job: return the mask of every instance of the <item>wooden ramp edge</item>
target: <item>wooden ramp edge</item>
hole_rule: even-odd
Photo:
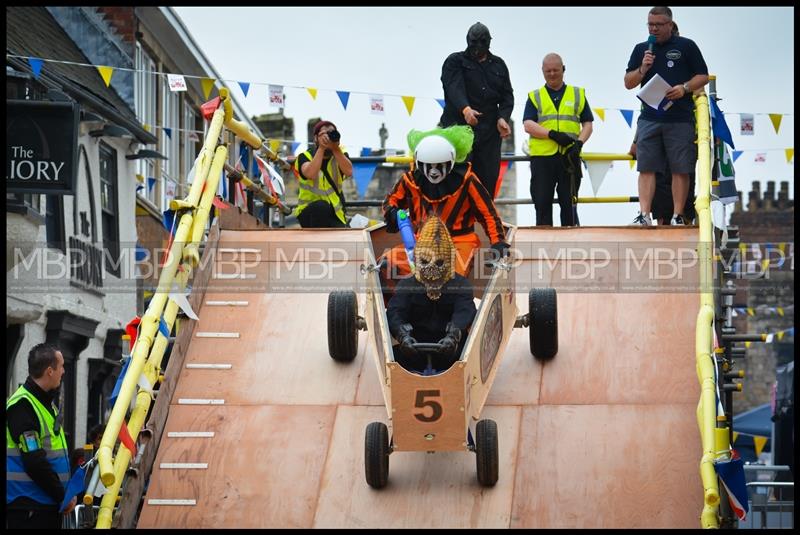
[[[551,362],[542,364],[530,357],[527,329],[515,329],[482,416],[498,422],[501,478],[493,489],[477,483],[475,455],[467,452],[437,453],[397,452],[390,456],[389,486],[376,492],[364,480],[364,430],[371,421],[388,422],[367,333],[360,332],[357,357],[349,364],[336,363],[328,356],[326,328],[327,292],[247,291],[238,280],[226,280],[191,303],[201,318],[179,334],[151,420],[153,438],[144,453],[138,477],[128,479],[117,525],[147,528],[382,527],[621,528],[698,527],[703,498],[699,469],[701,451],[695,413],[699,393],[694,362],[694,334],[699,295],[661,280],[655,290],[643,291],[641,273],[628,273],[617,257],[598,276],[602,289],[558,291],[559,353]],[[517,246],[533,250],[537,244],[572,243],[612,248],[660,246],[681,255],[697,246],[696,227],[648,232],[633,228],[518,229]],[[273,243],[360,243],[364,237],[357,231],[224,231],[219,234],[218,248],[258,249]],[[516,268],[519,313],[528,312],[527,287],[544,283],[567,285],[574,259],[556,259],[528,258]],[[359,269],[359,259],[341,267],[331,284],[346,288]],[[139,518],[131,496],[140,497],[148,465],[153,468]],[[269,259],[252,266],[256,282],[276,269]],[[696,277],[696,267],[686,267],[686,281]]]

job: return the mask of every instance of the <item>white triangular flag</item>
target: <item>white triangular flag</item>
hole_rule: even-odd
[[[772,343],[775,335],[772,333],[770,333],[766,335],[766,339],[765,342],[768,343]]]
[[[138,383],[137,383],[141,390],[147,392],[152,395],[153,393],[153,385],[149,381],[144,372],[140,375]]]
[[[590,177],[594,195],[597,196],[597,193],[608,171],[612,165],[612,161],[586,161],[587,171]]]
[[[178,285],[173,280],[173,285],[172,289],[168,295],[168,297],[176,303],[186,316],[194,320],[199,320],[199,318],[193,310],[187,299],[188,293],[185,293],[179,289]]]

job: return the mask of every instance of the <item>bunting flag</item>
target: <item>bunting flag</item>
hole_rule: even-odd
[[[446,103],[444,99],[436,99],[436,100],[440,105],[440,106],[444,109]]]
[[[368,162],[364,163],[353,163],[353,177],[356,184],[359,197],[363,198],[371,181],[378,164],[377,162],[373,163]]]
[[[149,124],[143,123],[143,129],[148,132],[152,131],[151,130],[151,126]]]
[[[163,129],[168,138],[171,139],[172,129],[173,128],[164,127]]]
[[[724,204],[733,204],[738,198],[735,180],[735,173],[729,149],[725,144],[720,143],[717,148],[717,154],[719,162],[717,185],[712,185],[712,197],[714,197]]]
[[[636,160],[632,159],[633,160],[629,160],[629,166],[631,170],[633,170],[636,164]]]
[[[732,156],[733,162],[737,162],[736,161],[743,152],[744,151],[733,151]]]
[[[212,200],[212,205],[216,208],[220,210],[226,209],[230,206],[218,196],[215,196]]]
[[[607,173],[612,166],[613,161],[586,161],[587,171],[589,175],[591,182],[594,195],[597,196],[598,191]]]
[[[719,108],[715,98],[709,98],[710,105],[712,129],[714,136],[725,142],[733,149],[735,148],[730,130],[725,120],[723,112]]]
[[[765,163],[766,161],[766,153],[757,153],[755,156],[753,161],[756,163]]]
[[[769,114],[768,114],[777,135],[778,132],[779,134],[779,130],[782,119],[782,114],[777,114],[771,113]]]
[[[150,251],[141,246],[137,241],[135,248],[135,262],[141,262],[146,261],[150,256]]]
[[[216,80],[211,78],[201,78],[201,85],[204,97],[204,99],[208,99],[210,95],[211,91],[215,84]]]
[[[602,121],[605,121],[605,109],[603,108],[593,108],[593,110]]]
[[[248,96],[248,95],[250,84],[249,82],[243,82],[239,81],[238,83],[240,87],[245,98]]]
[[[505,163],[501,163],[498,174],[498,178],[495,184],[495,190],[493,193],[493,198],[497,198],[501,189],[504,176],[507,170],[511,168],[513,161],[509,161]]]
[[[35,78],[38,79],[40,75],[43,63],[43,60],[38,58],[29,58],[28,61],[30,65]]]
[[[173,281],[172,289],[168,295],[169,299],[176,303],[186,316],[198,322],[199,318],[192,308],[188,300],[188,296],[190,295],[190,290],[181,290],[176,282]]]
[[[276,154],[279,150],[282,144],[281,140],[274,139],[269,141],[269,146],[271,150]]]
[[[371,155],[372,151],[373,150],[369,147],[362,147],[360,154],[360,157],[366,157]]]
[[[794,149],[792,148],[787,148],[786,150],[785,148],[785,152],[787,163],[790,163],[793,157],[794,153]]]
[[[136,316],[126,325],[125,330],[126,334],[130,337],[128,352],[132,352],[138,335],[138,328],[142,319],[138,316]],[[123,348],[123,352],[125,351]]]
[[[175,224],[175,211],[171,209],[168,209],[162,212],[163,216],[162,223],[163,225],[170,234],[170,235],[174,236]]]
[[[118,436],[121,443],[130,451],[132,459],[136,457],[137,450],[136,445],[134,441],[130,435],[126,421],[123,419],[119,432]]]
[[[403,103],[404,103],[409,115],[409,117],[412,113],[416,97],[410,96],[402,96]]]
[[[296,141],[291,143],[291,149],[292,155],[295,155],[297,151],[297,150],[301,143]]]
[[[129,366],[132,359],[129,355],[123,359],[123,364],[111,394],[108,399],[109,405],[113,407],[118,397],[124,378]]]
[[[274,107],[283,108],[285,105],[285,98],[284,89],[282,85],[269,85],[268,91],[269,97],[269,106]]]
[[[730,459],[722,459],[714,462],[714,467],[727,492],[731,506],[734,512],[739,520],[745,520],[749,509],[746,481],[743,462],[736,451],[732,449]]]
[[[336,92],[345,110],[347,109],[347,105],[349,100],[350,92],[348,91],[341,91],[337,90]]]
[[[740,116],[740,135],[754,136],[754,114],[746,114],[742,113]]]
[[[171,92],[187,91],[187,87],[184,76],[179,74],[168,74],[168,84]]]
[[[627,123],[629,127],[632,127],[633,111],[633,110],[620,109],[619,111],[620,111],[623,117]]]
[[[67,483],[63,499],[59,508],[59,512],[63,512],[75,496],[86,491],[86,485],[85,480],[87,472],[88,463],[85,463],[77,468]]]
[[[97,66],[97,70],[98,70],[107,88],[110,84],[114,69],[112,67],[104,66]]]
[[[201,105],[201,112],[205,120],[210,121],[212,118],[215,111],[217,110],[221,103],[221,98],[218,96],[211,100],[206,102]]]
[[[188,140],[192,142],[198,142],[200,141],[199,137],[196,132],[192,131],[191,131],[188,136]]]
[[[316,88],[312,88],[308,87],[309,88],[306,88],[313,100],[316,100],[318,91]]]
[[[156,178],[152,177],[148,177],[148,192],[151,193],[156,182]]]
[[[384,101],[383,96],[379,95],[370,95],[370,110],[372,114],[383,115],[385,111],[384,105]]]

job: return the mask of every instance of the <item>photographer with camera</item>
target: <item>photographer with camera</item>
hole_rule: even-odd
[[[342,151],[340,144],[341,134],[331,121],[319,121],[314,127],[313,132],[316,151],[312,157],[310,150],[299,155],[294,164],[294,172],[299,180],[298,204],[294,213],[302,228],[326,228],[347,227],[342,188],[344,180],[352,177],[353,167],[347,153]]]

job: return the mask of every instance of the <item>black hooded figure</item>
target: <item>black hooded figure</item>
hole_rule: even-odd
[[[514,105],[513,93],[508,68],[503,60],[489,51],[490,43],[492,38],[489,29],[479,21],[467,31],[467,50],[450,54],[443,64],[441,78],[446,103],[439,123],[443,127],[468,124],[473,128],[475,135],[473,150],[469,158],[474,171],[493,198],[497,196],[496,186],[500,167],[501,139],[510,135],[510,118]]]

